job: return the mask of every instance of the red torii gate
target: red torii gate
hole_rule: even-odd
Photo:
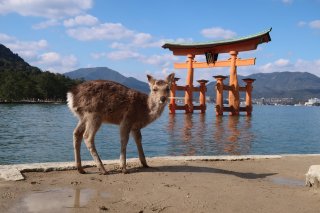
[[[161,47],[167,48],[173,52],[173,55],[182,56],[187,56],[187,61],[184,63],[174,63],[174,69],[186,69],[188,70],[185,87],[181,88],[174,83],[171,91],[173,98],[174,98],[176,89],[185,90],[185,106],[177,106],[172,98],[171,101],[170,108],[170,113],[174,113],[176,109],[180,109],[185,110],[186,113],[193,113],[193,109],[201,109],[201,113],[205,111],[205,103],[197,107],[193,106],[192,97],[194,91],[202,91],[200,82],[200,88],[194,88],[193,84],[194,68],[230,67],[230,71],[229,86],[223,85],[223,80],[227,77],[223,76],[215,76],[217,82],[216,115],[222,115],[224,111],[229,111],[231,115],[239,115],[239,111],[246,111],[249,116],[252,110],[251,101],[251,97],[252,83],[255,79],[246,79],[247,86],[244,88],[239,87],[237,73],[237,66],[247,66],[255,64],[255,58],[243,59],[238,58],[237,56],[239,52],[246,51],[255,50],[259,44],[271,41],[271,38],[269,34],[272,28],[268,29],[268,30],[252,35],[235,39],[224,40],[204,43],[166,43]],[[245,109],[240,109],[240,102],[239,91],[247,91],[247,96],[246,105]],[[229,107],[223,107],[223,95],[222,97],[223,90],[229,90]],[[227,60],[217,60],[219,53],[229,53],[231,57]],[[207,62],[198,62],[194,61],[195,55],[205,55]],[[206,82],[202,82],[202,87]]]

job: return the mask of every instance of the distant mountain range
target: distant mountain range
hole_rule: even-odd
[[[137,90],[145,93],[149,93],[149,87],[147,83],[138,80],[132,77],[126,77],[122,75],[118,72],[106,67],[96,67],[94,68],[83,68],[75,70],[70,72],[64,73],[64,75],[72,79],[94,80],[100,79],[101,80],[111,80],[122,84],[130,88],[133,88]]]
[[[115,81],[145,93],[149,93],[149,87],[147,83],[136,79],[132,77],[125,77],[118,72],[106,67],[84,68],[65,73],[64,75],[41,71],[39,68],[31,66],[20,57],[2,44],[0,44],[0,101],[17,101],[25,99],[30,100],[64,100],[66,91],[73,86],[81,82],[70,79],[81,79],[86,80],[103,79]],[[305,101],[310,98],[320,98],[320,78],[308,72],[297,72],[281,71],[283,72],[265,73],[259,73],[246,76],[239,76],[239,85],[245,86],[241,79],[247,77],[257,79],[253,84],[253,98],[293,98],[298,101]],[[207,96],[214,98],[216,94],[214,81],[207,84]],[[178,96],[183,96],[184,91],[179,91]],[[195,99],[200,93],[194,93]],[[185,82],[178,82],[181,86]],[[228,79],[224,82],[228,85]]]
[[[306,101],[307,99],[315,97],[320,98],[320,78],[310,73],[306,72],[297,72],[281,71],[283,72],[263,73],[259,73],[253,74],[246,76],[238,76],[240,86],[244,86],[245,84],[241,79],[247,78],[251,78],[256,79],[253,84],[252,98],[293,98],[299,101]],[[208,89],[208,96],[215,97],[215,91],[212,89]],[[207,88],[214,88],[215,82],[210,82],[207,86]],[[229,82],[225,79],[226,83]],[[241,95],[244,96],[244,94]]]
[[[284,72],[264,73],[259,73],[246,76],[238,76],[240,86],[245,86],[241,79],[246,78],[253,78],[257,80],[253,84],[253,98],[295,98],[293,99],[304,101],[310,98],[315,97],[320,98],[320,78],[308,72],[296,72],[282,71]],[[98,67],[94,68],[84,68],[69,72],[64,74],[73,79],[95,80],[96,79],[112,80],[123,84],[131,88],[136,89],[145,93],[149,93],[149,88],[148,84],[131,77],[126,77],[115,71],[106,67]],[[214,87],[217,82],[213,81],[207,84],[207,95],[215,99],[216,93]],[[183,92],[179,92],[177,96],[183,96]],[[224,83],[228,84],[227,78]],[[198,97],[197,93],[195,93],[195,97]]]

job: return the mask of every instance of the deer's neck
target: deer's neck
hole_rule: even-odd
[[[165,104],[159,102],[161,101],[157,98],[152,97],[154,96],[149,95],[148,100],[149,116],[149,122],[151,122],[158,118],[162,113],[164,110]]]

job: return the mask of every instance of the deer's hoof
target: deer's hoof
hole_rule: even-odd
[[[100,175],[108,175],[108,172],[104,169],[99,169]]]
[[[147,164],[143,164],[143,166],[142,164],[143,168],[149,168],[151,167]]]
[[[103,171],[100,171],[100,175],[107,175],[110,174],[106,171],[102,172]]]
[[[127,169],[122,169],[122,173],[124,174],[128,174],[129,173]]]
[[[77,168],[78,172],[81,174],[86,174],[85,170],[82,168]]]

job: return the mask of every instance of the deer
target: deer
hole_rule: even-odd
[[[149,95],[127,87],[119,83],[107,80],[99,80],[87,81],[76,86],[67,92],[67,103],[70,110],[79,120],[77,125],[73,132],[73,144],[76,169],[81,174],[86,173],[82,166],[80,153],[81,143],[83,139],[95,163],[101,174],[108,174],[95,147],[95,136],[101,125],[105,123],[118,125],[120,130],[120,142],[121,146],[120,153],[120,168],[124,174],[128,173],[126,166],[126,150],[130,134],[134,139],[138,150],[139,160],[143,167],[149,168],[146,160],[142,144],[142,140],[141,129],[145,127],[152,122],[159,118],[163,111],[169,97],[171,84],[174,80],[175,73],[170,73],[165,80],[156,80],[152,75],[147,75],[150,91]]]

